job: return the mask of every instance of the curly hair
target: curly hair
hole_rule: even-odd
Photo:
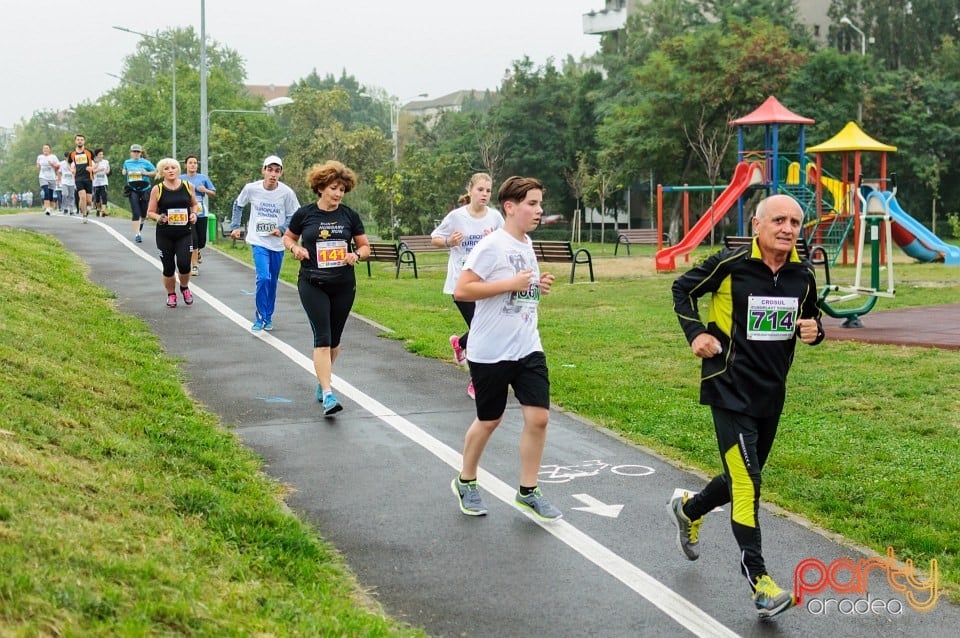
[[[163,181],[163,172],[166,167],[171,165],[176,166],[178,178],[182,171],[179,163],[176,159],[167,157],[168,158],[163,158],[156,163],[156,177],[157,181]]]
[[[344,186],[345,192],[349,192],[355,188],[357,183],[356,173],[339,161],[329,160],[321,164],[316,164],[307,172],[306,181],[312,192],[318,195],[327,187],[334,182],[339,182]]]

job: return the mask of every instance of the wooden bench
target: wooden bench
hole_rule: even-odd
[[[226,216],[218,217],[218,223],[220,236],[223,238],[232,240],[232,244],[234,247],[238,239],[231,237],[230,222]],[[240,236],[239,241],[245,241],[246,231],[242,225],[239,229],[240,231]]]
[[[369,242],[370,254],[366,261],[367,265],[368,277],[371,277],[371,272],[370,261],[395,263],[395,278],[398,278],[401,265],[406,264],[413,264],[415,277],[417,279],[417,274],[415,258],[414,254],[408,250],[402,248],[396,242],[373,241]]]
[[[590,282],[595,282],[591,255],[586,248],[573,249],[571,242],[565,241],[544,241],[532,240],[532,246],[539,262],[550,262],[571,263],[570,283],[574,283],[576,264],[587,264],[589,268]]]
[[[415,278],[418,278],[418,267],[416,259],[416,253],[441,252],[447,252],[450,248],[433,246],[431,235],[399,235],[398,247],[400,252],[398,259],[400,264],[409,264],[413,266]]]
[[[615,246],[615,250],[614,255],[616,256],[618,251],[619,245],[623,244],[626,246],[628,257],[630,254],[630,244],[649,244],[658,245],[662,239],[663,245],[669,245],[665,235],[661,235],[655,228],[643,228],[641,229],[624,229],[619,231]]]

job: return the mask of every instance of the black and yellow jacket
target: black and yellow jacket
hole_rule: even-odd
[[[763,261],[755,238],[751,246],[721,250],[676,280],[672,288],[675,311],[689,344],[702,332],[708,332],[719,340],[723,349],[720,355],[702,360],[700,403],[760,417],[779,415],[784,403],[786,378],[793,360],[796,336],[783,340],[748,340],[749,311],[751,299],[796,298],[799,318],[817,320],[819,329],[816,344],[824,339],[815,278],[811,264],[801,261],[794,249],[787,263],[775,275]],[[711,293],[708,323],[705,327],[699,315],[698,299]],[[792,320],[787,316],[780,325],[788,325]]]

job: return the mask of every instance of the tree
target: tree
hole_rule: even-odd
[[[30,120],[21,122],[15,126],[15,134],[13,140],[0,157],[0,187],[4,191],[34,191],[38,189],[38,172],[36,168],[36,160],[44,144],[49,144],[53,153],[62,158],[65,150],[74,148],[73,137],[73,129],[70,123],[73,115],[68,113],[39,112],[33,115]]]

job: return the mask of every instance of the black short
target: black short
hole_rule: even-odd
[[[477,418],[482,421],[493,421],[502,417],[506,407],[508,388],[512,386],[516,397],[521,405],[549,409],[550,399],[550,386],[548,370],[544,353],[539,351],[530,354],[516,361],[502,361],[494,363],[478,363],[467,360],[476,394],[476,408]]]
[[[86,180],[76,179],[76,189],[77,193],[83,191],[89,194],[93,192],[93,186],[91,180]]]
[[[105,205],[107,204],[107,186],[98,186],[93,186],[93,202]]]

